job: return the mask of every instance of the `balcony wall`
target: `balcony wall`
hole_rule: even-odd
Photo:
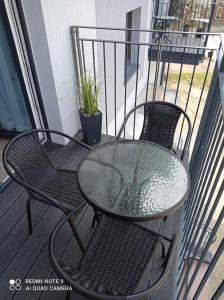
[[[74,22],[78,24],[87,24],[93,27],[96,23],[95,6],[95,1],[88,0],[82,1],[74,1],[70,0],[62,1],[53,1],[41,1],[41,3],[49,50],[52,69],[58,104],[60,112],[60,116],[64,132],[71,134],[75,134],[80,127],[78,112],[78,104],[76,100],[76,91],[74,83],[74,71],[70,36],[69,32],[69,28]],[[92,37],[96,37],[94,31],[92,33]]]
[[[141,8],[141,22],[139,26],[144,28],[148,28],[152,14],[151,9],[150,2],[146,0],[136,1],[123,1],[117,5],[116,1],[93,0],[75,1],[68,0],[62,1],[32,1],[22,0],[26,23],[28,30],[33,54],[46,112],[50,128],[59,129],[73,135],[80,129],[80,123],[78,113],[78,102],[75,81],[75,77],[72,53],[71,40],[69,32],[69,27],[74,24],[80,25],[97,26],[111,26],[124,27],[126,20],[126,13],[132,10]],[[99,32],[92,30],[84,32],[84,36],[93,38],[95,37],[104,38]],[[85,58],[87,62],[91,59],[87,52]],[[99,73],[102,69],[102,60],[99,64]],[[101,51],[95,57],[101,59]],[[88,71],[92,71],[91,63]],[[123,81],[120,88],[122,91]]]
[[[24,18],[26,22],[26,26],[27,32],[29,36],[29,41],[26,42],[31,47],[33,56],[33,60],[35,64],[35,69],[37,76],[45,110],[47,115],[47,119],[49,126],[58,130],[62,130],[63,128],[60,115],[59,104],[57,100],[57,97],[54,80],[51,64],[50,57],[50,52],[48,46],[47,37],[45,29],[44,20],[40,1],[30,0],[21,1]]]

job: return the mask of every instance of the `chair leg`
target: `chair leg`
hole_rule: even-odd
[[[69,223],[73,232],[74,235],[79,245],[80,249],[82,252],[83,254],[85,251],[85,249],[81,240],[74,225],[72,220],[70,219],[69,218]]]
[[[91,227],[94,228],[97,221],[97,223],[98,223],[100,219],[100,214],[94,209],[93,208],[94,212],[94,215],[92,219],[92,223]]]
[[[96,218],[95,220],[95,215],[93,215],[92,220],[91,228],[94,228],[95,226]]]
[[[95,213],[92,219],[92,223],[91,227],[94,228],[97,221],[97,216]]]
[[[27,217],[28,221],[29,235],[31,235],[33,230],[32,229],[32,224],[31,213],[31,209],[30,205],[31,207],[31,202],[32,198],[29,196],[26,203]]]
[[[164,259],[166,255],[166,251],[165,246],[163,242],[161,242],[162,252],[162,259]]]
[[[70,290],[66,290],[66,295],[65,300],[70,300],[71,291]]]

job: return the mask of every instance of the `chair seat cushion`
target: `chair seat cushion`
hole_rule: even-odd
[[[147,263],[152,259],[154,251],[161,240],[160,236],[143,229],[142,228],[130,223],[103,216],[95,231],[86,251],[79,265],[78,269],[67,271],[72,279],[78,284],[92,291],[108,295],[128,295],[132,293]]]

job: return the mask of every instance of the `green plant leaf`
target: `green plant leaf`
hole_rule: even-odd
[[[81,76],[80,81],[78,85],[78,89],[80,101],[80,109],[82,113],[88,116],[91,116],[95,114],[99,110],[98,106],[99,100],[99,86],[91,76],[86,74]]]

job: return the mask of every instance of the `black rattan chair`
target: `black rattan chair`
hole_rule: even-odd
[[[40,201],[61,209],[66,215],[76,208],[82,208],[86,203],[78,188],[77,181],[77,175],[75,171],[58,168],[49,157],[43,145],[43,141],[39,138],[39,134],[55,134],[66,138],[89,150],[93,149],[85,144],[63,133],[57,131],[46,129],[37,129],[26,132],[19,135],[10,141],[6,146],[3,152],[3,164],[8,175],[16,182],[22,186],[25,187],[28,193],[27,206],[27,215],[28,219],[29,233],[32,234],[31,207],[31,201],[32,199]],[[69,219],[70,223],[75,235],[77,235],[76,230],[71,219]],[[79,246],[83,247],[81,241]]]
[[[176,105],[171,103],[159,101],[152,101],[150,102],[146,102],[142,104],[138,105],[134,108],[128,113],[120,130],[117,136],[117,139],[120,139],[123,131],[124,131],[127,122],[131,114],[136,112],[140,108],[144,107],[144,116],[143,127],[139,139],[142,140],[146,140],[151,142],[156,143],[172,151],[175,131],[181,114],[186,118],[188,126],[188,131],[181,156],[182,161],[184,157],[188,148],[192,130],[191,122],[188,116],[184,110]]]
[[[82,253],[81,260],[77,262],[76,266],[71,265],[72,258],[67,258],[70,263],[66,264],[63,257],[57,257],[55,246],[57,238],[62,227],[71,216],[72,213],[57,225],[53,232],[50,240],[49,249],[50,262],[52,263],[54,270],[59,277],[64,279],[65,284],[71,287],[73,291],[89,299],[125,300],[132,299],[141,299],[156,292],[163,284],[166,280],[169,272],[174,255],[177,243],[177,239],[176,235],[170,240],[139,225],[116,219],[110,217],[102,216],[86,248]],[[146,285],[142,289],[141,279],[146,277],[147,273],[146,271],[152,262],[155,264],[154,257],[162,242],[162,256],[163,261],[158,260],[161,267],[161,274],[156,278],[151,286]],[[169,246],[166,254],[162,241],[166,240]],[[66,299],[69,299],[70,292],[67,292]],[[78,256],[73,251],[75,260]]]

